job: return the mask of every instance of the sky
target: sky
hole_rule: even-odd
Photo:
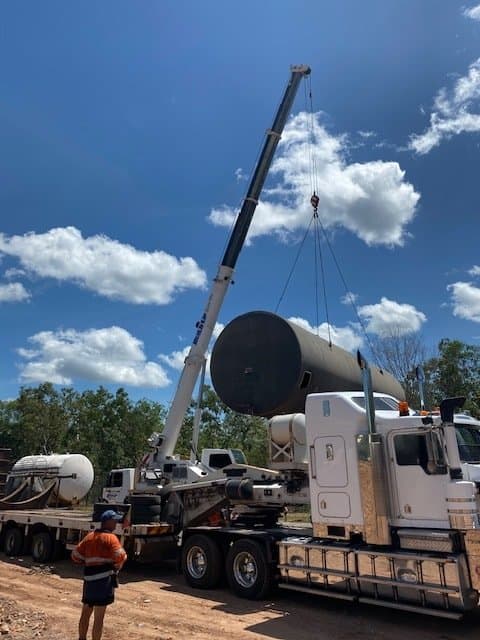
[[[72,3],[54,0],[15,2],[2,3],[0,98],[0,345],[2,353],[0,399],[15,398],[20,387],[48,382],[82,391],[102,385],[113,392],[123,386],[133,399],[145,398],[168,405],[174,396],[178,379],[258,154],[288,80],[292,64],[309,64],[313,73],[300,88],[277,152],[213,336],[237,316],[253,310],[273,311],[324,337],[329,333],[335,343],[353,352],[380,336],[418,334],[432,355],[442,337],[480,345],[479,161],[480,152],[480,4],[437,0],[336,0],[273,0],[232,2],[223,0],[104,0],[100,3]],[[308,230],[313,213],[310,201],[313,189],[318,195],[323,277],[315,253],[315,234]]]

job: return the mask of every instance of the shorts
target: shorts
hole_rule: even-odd
[[[92,607],[95,606],[106,606],[113,603],[114,601],[115,576],[114,575],[94,580],[88,581],[84,581],[83,590],[82,603]]]

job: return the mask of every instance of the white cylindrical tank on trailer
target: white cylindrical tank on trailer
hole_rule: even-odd
[[[81,454],[54,454],[50,455],[36,455],[23,457],[14,464],[9,475],[16,477],[25,477],[33,476],[43,478],[58,478],[58,497],[63,501],[68,503],[80,500],[87,494],[93,484],[94,472],[92,464],[88,458]]]

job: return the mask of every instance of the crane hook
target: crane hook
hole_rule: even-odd
[[[315,191],[310,200],[312,206],[314,211],[314,216],[317,217],[318,213],[319,198]]]

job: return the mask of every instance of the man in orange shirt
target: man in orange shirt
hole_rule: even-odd
[[[105,511],[101,516],[101,528],[90,532],[85,536],[72,552],[72,561],[84,566],[83,605],[79,623],[79,640],[86,640],[91,614],[94,613],[92,640],[101,640],[106,607],[114,601],[114,590],[116,586],[116,575],[127,559],[127,555],[114,532],[117,522],[124,517],[111,509]]]

